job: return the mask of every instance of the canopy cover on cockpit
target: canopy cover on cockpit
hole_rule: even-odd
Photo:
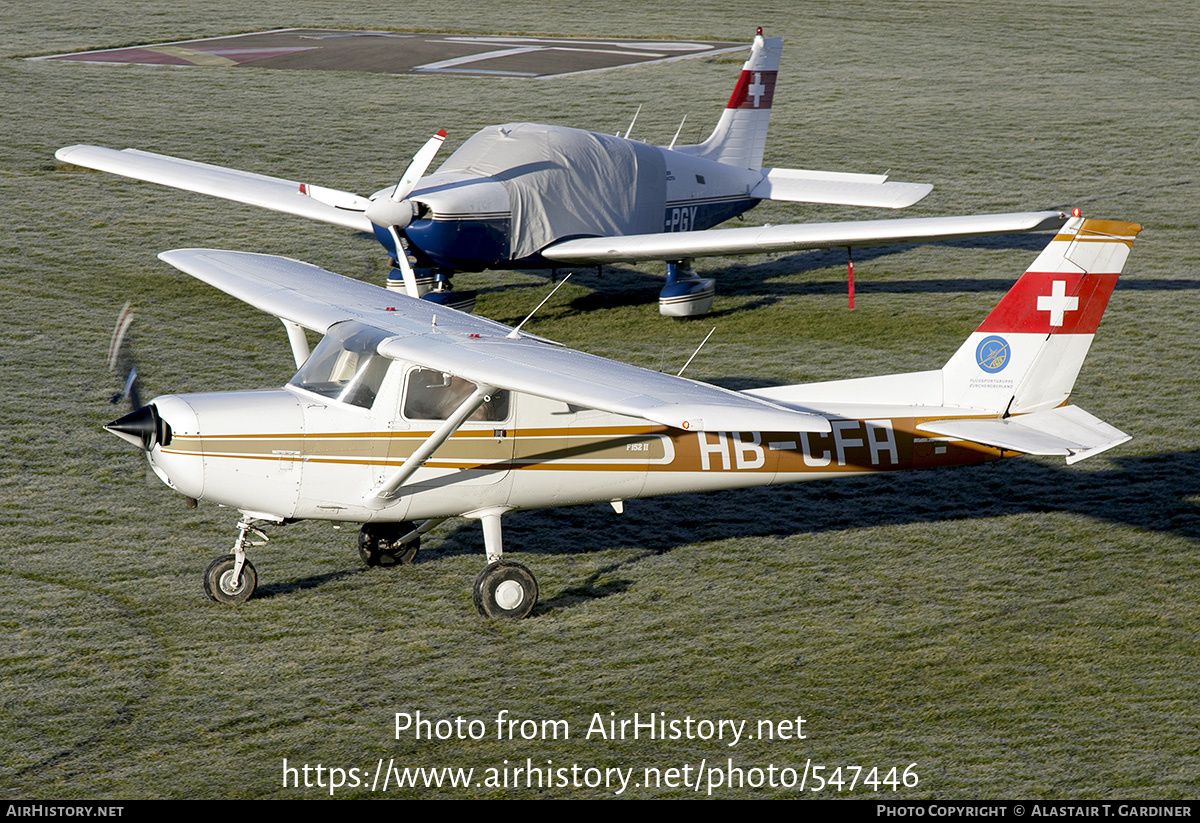
[[[615,236],[662,231],[666,199],[666,167],[661,150],[647,144],[571,128],[524,123],[512,123],[483,129],[470,138],[438,169],[438,173],[458,172],[490,176],[505,187],[511,207],[512,260],[532,255],[548,244],[568,237]]]

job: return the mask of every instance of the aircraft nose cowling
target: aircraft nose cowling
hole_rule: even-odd
[[[198,448],[194,447],[198,433],[198,418],[194,408],[178,396],[163,396],[155,399],[149,406],[158,418],[161,435],[148,449],[147,458],[156,475],[168,486],[186,496],[199,499],[202,495],[204,484],[204,470],[202,457]]]

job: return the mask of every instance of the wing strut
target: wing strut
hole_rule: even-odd
[[[310,348],[303,326],[288,319],[280,318],[286,330],[297,368],[301,368],[310,355]]]
[[[477,383],[476,389],[405,461],[397,471],[377,487],[366,494],[363,502],[368,508],[379,509],[384,508],[395,500],[397,491],[433,454],[436,450],[458,430],[474,412],[480,408],[498,389]]]

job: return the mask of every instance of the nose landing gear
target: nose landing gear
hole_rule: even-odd
[[[263,531],[255,526],[255,521],[244,519],[238,522],[239,534],[231,554],[216,558],[207,568],[204,574],[204,589],[209,598],[217,602],[232,604],[243,603],[253,595],[256,587],[257,577],[255,568],[245,557],[245,546],[265,546],[270,540]],[[251,534],[257,539],[248,539],[247,534]]]
[[[253,593],[256,587],[257,578],[254,566],[243,558],[240,571],[235,571],[237,564],[235,555],[229,554],[215,559],[207,568],[204,574],[204,589],[209,598],[217,602],[232,604],[244,603]]]

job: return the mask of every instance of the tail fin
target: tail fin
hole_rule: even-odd
[[[1076,217],[1068,221],[1043,252],[943,368],[943,402],[948,406],[972,408],[1003,415],[1041,411],[1059,406],[1068,398],[1133,241],[1142,228],[1139,224]]]
[[[676,146],[674,150],[737,167],[755,170],[761,170],[774,89],[778,71],[783,38],[764,39],[760,28],[753,42],[750,57],[745,63],[734,90],[712,134],[700,145]]]

